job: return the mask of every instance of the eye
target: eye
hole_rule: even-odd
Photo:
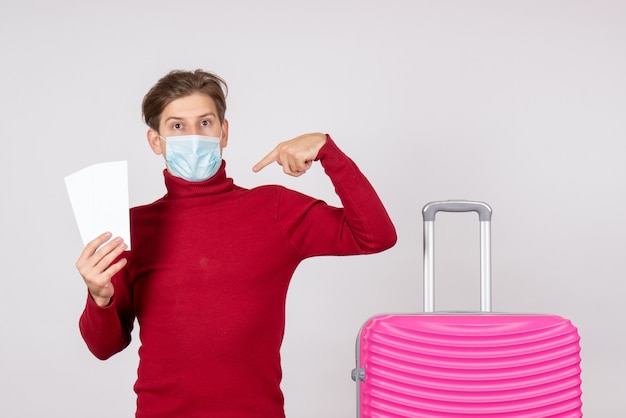
[[[206,127],[210,126],[211,122],[208,120],[204,120],[200,122],[201,126]]]
[[[182,129],[183,125],[180,123],[175,123],[172,125],[172,129],[177,130],[178,130]]]

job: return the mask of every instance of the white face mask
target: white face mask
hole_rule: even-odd
[[[165,157],[168,169],[171,174],[175,176],[189,181],[196,182],[206,180],[213,176],[219,169],[222,161],[221,157],[220,138],[198,135],[186,135],[182,136],[161,137],[165,142]]]

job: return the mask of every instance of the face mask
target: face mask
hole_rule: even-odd
[[[220,138],[197,135],[186,135],[162,138],[165,140],[165,157],[168,169],[171,174],[177,177],[193,182],[197,182],[209,179],[217,172],[221,165],[221,160]]]

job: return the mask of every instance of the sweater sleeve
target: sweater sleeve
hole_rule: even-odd
[[[88,293],[87,302],[79,321],[79,328],[82,336],[88,348],[98,359],[105,360],[127,347],[130,343],[134,320],[131,304],[132,300],[130,288],[127,284],[127,270],[123,269],[112,278],[115,291],[111,303],[105,307],[99,307]]]
[[[293,244],[304,258],[321,255],[349,255],[377,253],[392,247],[397,239],[395,228],[387,212],[375,190],[353,161],[339,149],[332,139],[327,134],[327,142],[320,150],[317,158],[332,182],[336,193],[342,202],[342,208],[332,207],[321,201],[288,190],[284,190],[279,209],[279,220],[287,230]]]

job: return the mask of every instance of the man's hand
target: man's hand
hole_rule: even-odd
[[[311,133],[302,135],[287,141],[279,143],[275,148],[253,167],[253,172],[258,172],[271,163],[276,162],[283,167],[284,173],[297,177],[302,175],[311,167],[312,163],[317,157],[319,151],[326,142],[327,138],[325,134],[319,133]]]
[[[111,233],[107,232],[88,243],[85,247],[76,263],[76,267],[83,278],[93,299],[99,306],[104,307],[108,305],[113,297],[114,289],[110,279],[126,265],[127,260],[123,258],[119,260],[114,264],[111,264],[127,247],[121,238],[118,237],[106,243],[111,237]]]

